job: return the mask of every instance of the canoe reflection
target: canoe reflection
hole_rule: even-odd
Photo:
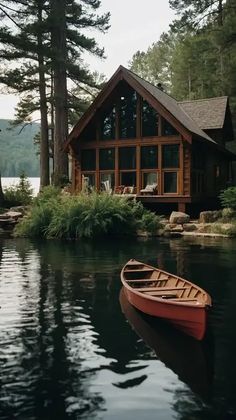
[[[213,356],[211,347],[209,341],[200,342],[180,332],[161,320],[144,314],[134,308],[128,301],[125,295],[124,288],[122,288],[120,294],[120,303],[122,311],[131,326],[135,331],[143,340],[146,344],[154,350],[159,360],[161,361],[177,375],[181,381],[187,384],[191,389],[195,393],[205,400],[209,400],[213,376]]]

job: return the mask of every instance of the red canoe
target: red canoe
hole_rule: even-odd
[[[166,320],[189,335],[194,337],[199,340],[203,339],[205,334],[207,319],[207,309],[211,304],[211,298],[208,293],[196,285],[182,278],[138,261],[131,258],[123,268],[121,272],[121,280],[124,286],[127,299],[132,305],[141,311],[149,315],[162,318]]]

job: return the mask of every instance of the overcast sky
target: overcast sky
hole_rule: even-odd
[[[92,70],[96,70],[104,74],[109,78],[115,71],[120,64],[127,66],[133,55],[138,50],[146,50],[152,43],[157,41],[163,31],[167,31],[170,23],[174,17],[174,13],[169,9],[168,0],[102,0],[102,6],[99,10],[99,14],[107,11],[111,11],[110,28],[106,34],[101,34],[97,32],[91,33],[101,46],[105,48],[106,60],[95,59],[91,55],[85,54],[84,59],[90,66]],[[17,98],[12,95],[0,95],[0,118],[14,118],[14,108],[17,102]]]

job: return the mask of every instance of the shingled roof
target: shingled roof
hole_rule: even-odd
[[[227,95],[222,97],[219,97],[189,101],[183,101],[178,103],[181,109],[183,109],[197,124],[200,128],[204,130],[213,129],[219,129],[223,128],[224,124],[227,106],[228,99]]]
[[[159,104],[181,124],[186,129],[191,133],[218,146],[218,145],[204,130],[211,129],[222,128],[224,124],[228,100],[227,96],[200,100],[179,102],[163,91],[124,67],[120,66],[118,69],[107,83],[92,104],[76,124],[70,134],[64,147],[67,148],[71,141],[76,139],[80,133],[93,117],[111,91],[111,88],[115,88],[116,84],[122,79],[131,85],[135,85],[135,89],[145,92],[156,100],[157,108]],[[155,101],[153,105],[155,108]]]
[[[217,143],[202,130],[200,126],[185,110],[176,100],[162,90],[143,79],[131,71],[124,68],[123,69],[127,72],[134,78],[159,102],[186,128],[191,132],[213,143]]]

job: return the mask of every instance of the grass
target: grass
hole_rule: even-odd
[[[56,189],[52,187],[46,187],[44,190],[34,201],[30,211],[17,226],[15,230],[15,235],[20,236],[68,239],[91,238],[107,235],[117,236],[126,235],[132,235],[136,234],[137,230],[143,230],[151,234],[157,231],[160,226],[161,217],[156,215],[144,208],[142,204],[127,198],[109,195],[105,193],[99,194],[94,192],[88,195],[82,194],[75,196],[64,196]]]

